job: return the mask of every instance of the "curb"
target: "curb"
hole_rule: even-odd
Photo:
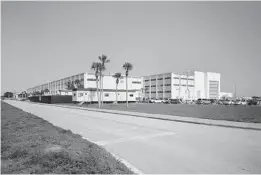
[[[223,127],[227,128],[240,129],[245,129],[250,130],[261,131],[261,128],[255,127],[251,127],[247,126],[245,127],[241,126],[229,125],[221,124],[209,123],[203,122],[191,121],[175,119],[171,119],[158,117],[144,116],[136,114],[128,114],[119,112],[107,111],[101,111],[93,109],[81,107],[63,106],[59,105],[55,105],[55,106],[65,108],[69,108],[83,110],[91,111],[96,112],[107,113],[120,115],[124,115],[137,117],[153,119],[160,120],[171,121],[184,123],[197,124],[211,126]]]

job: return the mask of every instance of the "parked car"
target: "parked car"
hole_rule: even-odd
[[[170,99],[170,103],[173,104],[181,104],[182,102],[182,100],[180,99]]]
[[[188,104],[193,104],[193,100],[184,100],[183,103]]]
[[[214,99],[210,99],[211,104],[218,104],[218,100]]]
[[[167,99],[163,100],[163,103],[166,104],[171,104],[170,99]]]
[[[163,100],[154,99],[150,99],[149,102],[152,103],[163,103]]]
[[[253,99],[249,100],[247,102],[248,105],[257,105],[258,101]]]
[[[201,99],[201,98],[197,100],[196,104],[211,104],[211,101],[208,99]]]
[[[225,105],[232,105],[233,104],[232,100],[224,100],[223,103]]]
[[[236,100],[234,104],[235,105],[247,105],[247,101],[245,100]]]

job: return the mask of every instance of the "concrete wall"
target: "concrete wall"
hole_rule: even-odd
[[[116,89],[116,79],[111,75],[105,75],[103,78],[103,89]],[[141,90],[142,86],[142,80],[141,78],[131,77],[132,76],[128,77],[128,89],[130,90],[137,89]],[[94,74],[86,74],[85,84],[84,88],[96,88],[96,78]],[[124,76],[123,78],[119,80],[118,89],[121,90],[126,90],[126,77]],[[100,84],[97,85],[100,87]]]
[[[201,98],[207,98],[206,91],[205,85],[206,87],[205,81],[206,77],[204,72],[195,71],[194,73],[195,83],[194,95],[196,99]]]

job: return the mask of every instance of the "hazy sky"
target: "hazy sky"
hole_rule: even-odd
[[[138,76],[168,72],[176,72],[190,70],[217,72],[221,73],[221,91],[233,92],[233,84],[237,84],[237,94],[249,96],[254,95],[261,95],[261,2],[2,2],[1,14],[2,18],[2,91],[20,91],[53,80],[83,72],[91,72],[91,63],[97,60],[98,55],[105,54],[110,56],[111,62],[108,66],[108,72],[123,72],[122,64],[127,61],[133,63],[134,69],[130,75]]]

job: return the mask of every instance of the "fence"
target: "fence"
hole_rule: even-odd
[[[48,104],[61,103],[72,103],[72,96],[70,95],[56,95],[54,96],[37,96],[29,97],[29,100],[33,102],[48,103]]]

